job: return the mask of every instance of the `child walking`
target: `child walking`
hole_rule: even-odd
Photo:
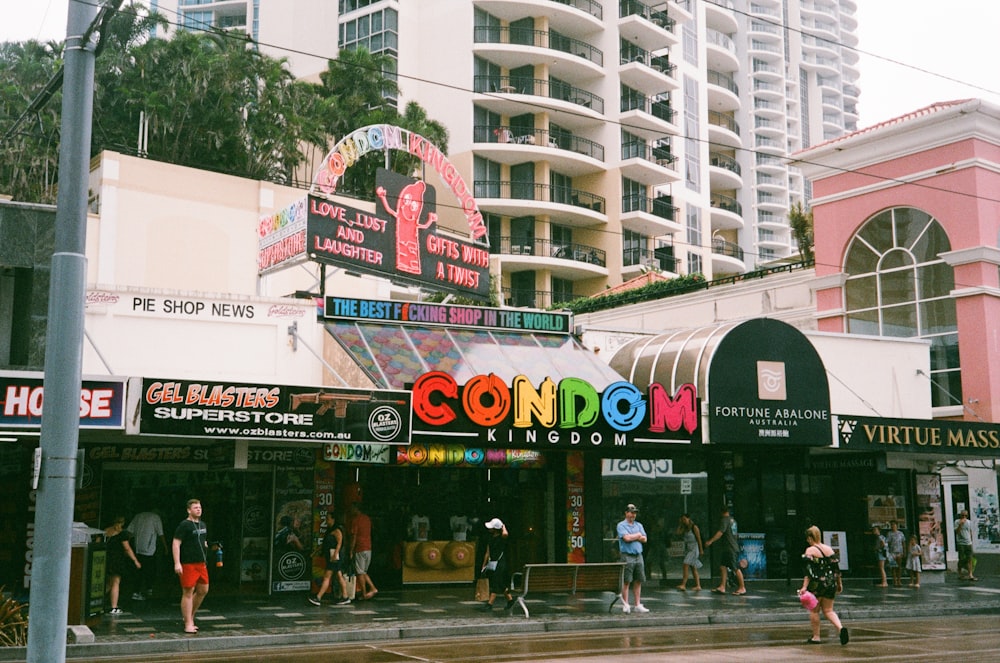
[[[919,544],[917,535],[911,535],[908,544],[908,557],[906,567],[910,573],[910,586],[916,588],[920,588],[920,574],[922,570],[921,560],[922,552],[922,548]]]

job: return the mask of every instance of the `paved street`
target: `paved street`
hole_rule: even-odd
[[[630,639],[652,633],[687,633],[695,645],[707,638],[728,638],[736,645],[755,644],[796,648],[798,660],[803,655],[798,642],[808,635],[807,617],[795,597],[794,586],[782,581],[748,582],[748,594],[742,597],[647,587],[642,599],[652,612],[642,615],[623,615],[619,609],[608,613],[611,594],[583,596],[547,595],[528,600],[531,618],[496,610],[490,615],[479,610],[468,586],[458,585],[381,592],[374,600],[343,606],[311,606],[303,594],[242,598],[210,594],[198,616],[201,633],[190,637],[183,634],[175,600],[125,603],[126,613],[114,619],[107,615],[93,627],[96,643],[69,645],[67,658],[92,661],[105,656],[120,656],[120,660],[153,661],[157,654],[169,654],[170,660],[181,660],[178,655],[208,653],[214,658],[201,660],[262,660],[251,657],[222,658],[222,652],[243,650],[266,651],[268,660],[274,660],[279,647],[310,645],[338,651],[346,645],[353,651],[392,651],[421,639],[460,639],[499,636],[504,647],[538,638],[542,643],[575,641],[601,633],[633,643]],[[922,589],[879,588],[865,580],[848,580],[836,608],[847,623],[867,624],[904,617],[936,617],[944,627],[968,625],[975,615],[988,615],[995,627],[1000,610],[1000,579],[986,578],[977,583],[959,582],[952,573],[945,582],[936,583],[926,576]],[[0,661],[24,660],[24,648],[0,648]],[[865,642],[865,628],[855,631],[854,641]],[[375,657],[350,659],[378,661],[407,660]],[[530,655],[549,656],[543,649]],[[652,646],[645,639],[641,648]]]

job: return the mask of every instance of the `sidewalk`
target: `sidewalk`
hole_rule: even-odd
[[[449,585],[380,592],[374,599],[343,606],[311,606],[305,594],[244,597],[208,595],[197,617],[200,634],[184,635],[176,600],[124,601],[125,614],[113,618],[106,615],[93,628],[95,643],[68,645],[67,658],[220,650],[306,643],[310,644],[513,633],[585,630],[641,625],[652,626],[807,621],[795,593],[798,580],[749,581],[745,597],[710,593],[711,583],[700,592],[644,587],[643,600],[650,613],[623,615],[619,604],[608,614],[611,595],[543,595],[527,599],[531,616],[503,611],[503,597],[497,599],[498,608],[487,614],[473,598],[470,585]],[[847,580],[835,607],[847,624],[854,620],[940,615],[1000,613],[1000,578],[983,578],[976,582],[962,582],[949,573],[944,582],[924,582],[921,588],[878,588],[866,580]],[[0,661],[17,661],[25,659],[25,648],[0,648]]]

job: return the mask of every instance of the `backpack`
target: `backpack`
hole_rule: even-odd
[[[831,556],[826,556],[807,562],[808,573],[812,582],[810,584],[814,582],[819,590],[836,590],[838,584],[839,570],[839,561],[835,554]]]

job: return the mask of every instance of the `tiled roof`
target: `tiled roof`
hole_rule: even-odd
[[[597,297],[630,290],[650,284],[657,281],[668,280],[664,275],[654,271],[648,271],[619,285],[598,292],[592,297]]]
[[[902,124],[919,117],[929,116],[950,108],[968,103],[973,99],[968,98],[956,100],[937,102],[901,116],[887,120],[865,128],[828,140],[795,153],[799,154],[821,148],[859,136],[876,132],[885,128]]]

